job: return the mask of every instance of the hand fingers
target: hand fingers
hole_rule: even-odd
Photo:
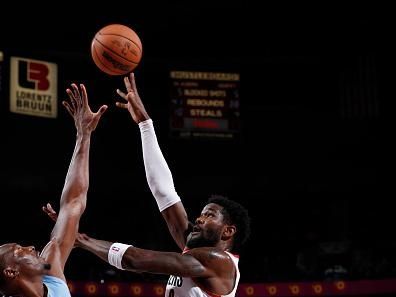
[[[137,92],[137,91],[135,79],[134,73],[132,73],[134,72],[130,73],[130,80],[132,89],[136,94]]]
[[[88,97],[86,89],[84,85],[85,84],[80,84],[80,86],[82,94],[82,104],[85,104],[83,105],[88,106]]]
[[[51,217],[53,217],[57,215],[55,211],[53,209],[49,209],[47,206],[43,206],[42,209],[45,213]]]
[[[126,94],[120,90],[118,89],[116,90],[117,94],[118,94],[125,100],[127,101],[127,94]]]
[[[53,209],[51,204],[49,203],[47,203],[47,209],[52,212],[55,213],[56,213],[54,209]]]
[[[97,113],[101,116],[102,114],[103,116],[103,113],[107,110],[108,106],[106,105],[102,105],[98,111]]]
[[[73,111],[75,111],[77,107],[77,103],[75,97],[75,96],[72,90],[68,88],[66,91],[69,97],[72,108],[73,106]]]
[[[73,110],[72,107],[67,103],[69,102],[63,101],[62,102],[63,106],[64,106],[71,116],[73,117],[74,112],[74,108]]]
[[[76,237],[76,240],[80,240],[84,239],[84,234],[78,233]]]
[[[79,99],[81,98],[79,90],[76,84],[74,83],[71,84],[73,90],[73,94],[75,98],[75,99]]]
[[[128,109],[128,104],[123,103],[119,102],[116,102],[116,106],[120,108],[127,109]]]
[[[128,77],[124,77],[124,83],[127,90],[127,92],[128,92],[132,91],[132,87]]]
[[[76,106],[80,106],[82,105],[82,101],[80,93],[80,90],[79,90],[77,85],[74,83],[71,84],[72,88],[74,97],[73,98],[75,102]]]

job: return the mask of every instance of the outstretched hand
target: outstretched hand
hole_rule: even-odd
[[[131,73],[129,78],[124,76],[124,82],[127,93],[125,93],[118,89],[116,90],[119,96],[121,96],[127,103],[116,102],[116,106],[128,110],[131,115],[133,120],[138,124],[143,121],[150,119],[149,115],[147,113],[139,95],[136,86],[135,78],[133,73]]]
[[[56,212],[52,207],[50,203],[47,203],[47,205],[42,207],[42,209],[55,223],[57,220],[58,216]]]
[[[82,84],[80,84],[80,90],[75,83],[71,84],[71,90],[69,87],[66,91],[68,95],[70,100],[62,102],[66,109],[73,118],[76,126],[77,132],[83,134],[90,133],[95,130],[98,123],[101,117],[108,107],[107,105],[102,105],[96,113],[92,112],[89,106],[87,92],[85,86]]]

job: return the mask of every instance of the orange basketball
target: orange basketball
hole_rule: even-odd
[[[110,75],[123,75],[129,73],[137,67],[142,57],[142,44],[138,35],[129,27],[119,24],[110,24],[99,30],[94,37],[91,44],[91,55],[94,62],[100,70]]]

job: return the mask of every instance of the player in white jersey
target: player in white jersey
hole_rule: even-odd
[[[120,243],[116,243],[94,239],[84,234],[77,235],[77,242],[79,246],[95,254],[102,259],[118,268],[132,271],[165,274],[171,275],[166,288],[166,297],[235,296],[240,275],[238,267],[238,257],[233,254],[249,236],[250,230],[250,221],[247,211],[237,202],[221,197],[214,197],[209,200],[198,217],[193,224],[189,223],[187,215],[181,200],[175,190],[171,173],[159,147],[155,133],[153,123],[146,111],[136,89],[134,74],[130,74],[130,78],[126,77],[124,81],[127,93],[117,90],[118,94],[128,102],[116,104],[120,107],[128,109],[133,119],[139,126],[142,139],[143,155],[147,179],[152,193],[174,239],[183,252],[178,253],[147,250]],[[52,210],[46,210],[51,215]]]
[[[192,278],[188,277],[183,277],[171,275],[167,283],[166,288],[165,296],[173,297],[174,296],[181,297],[185,296],[192,297],[215,297],[219,296],[230,297],[234,297],[237,289],[240,277],[240,274],[238,266],[239,256],[226,252],[232,260],[234,264],[235,268],[235,280],[234,285],[232,290],[229,294],[223,295],[219,295],[208,291],[202,286],[198,285],[198,281],[196,281]]]
[[[73,118],[76,129],[76,141],[74,151],[72,156],[61,196],[59,217],[51,233],[51,239],[40,254],[32,245],[24,247],[16,243],[8,243],[0,246],[0,295],[32,297],[71,297],[64,274],[64,267],[74,244],[80,218],[85,209],[89,184],[89,153],[91,136],[107,106],[103,105],[97,113],[93,113],[88,104],[87,93],[84,84],[79,87],[73,83],[71,89],[66,89],[70,100],[62,103]],[[22,224],[27,230],[32,222],[27,222],[15,215],[14,221],[2,221],[2,228],[12,228],[14,224]]]

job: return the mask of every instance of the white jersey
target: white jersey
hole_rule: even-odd
[[[236,270],[236,277],[234,287],[230,293],[226,295],[218,295],[205,291],[198,286],[191,278],[175,276],[171,275],[166,286],[165,297],[234,297],[237,289],[240,277],[240,273],[238,268],[238,264],[239,258],[235,255],[225,252],[229,254],[235,266]]]

